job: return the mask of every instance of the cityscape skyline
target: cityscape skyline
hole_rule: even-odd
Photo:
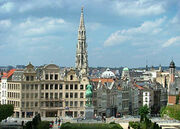
[[[179,26],[180,22],[180,2],[176,0],[174,1],[158,1],[153,0],[149,1],[145,0],[133,1],[133,5],[131,0],[126,1],[104,1],[104,0],[88,2],[89,1],[79,1],[79,3],[74,1],[66,2],[60,0],[56,0],[53,2],[48,1],[43,1],[43,5],[41,0],[39,0],[32,2],[14,1],[2,1],[0,4],[0,26],[1,30],[0,35],[1,39],[0,40],[1,59],[3,60],[0,65],[15,65],[20,64],[27,65],[29,61],[36,65],[48,64],[53,63],[62,66],[74,66],[75,56],[75,50],[77,42],[77,29],[79,24],[80,10],[81,6],[84,5],[84,11],[87,34],[88,54],[89,66],[92,67],[96,66],[117,67],[126,66],[131,68],[134,67],[141,67],[147,64],[150,66],[157,66],[160,64],[164,66],[168,66],[173,57],[173,59],[178,67],[180,63],[178,59],[180,56],[178,52],[178,48],[180,40],[179,32],[180,32]],[[98,7],[101,3],[102,7]]]

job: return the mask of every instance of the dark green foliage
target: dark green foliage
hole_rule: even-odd
[[[33,119],[32,121],[27,122],[24,128],[25,129],[49,129],[50,122],[48,121],[41,121],[41,117],[40,114],[37,114]]]
[[[38,114],[33,118],[32,123],[33,129],[37,129],[38,124],[42,121],[41,120],[40,114]]]
[[[159,127],[159,125],[155,122],[154,124],[150,119],[146,118],[145,121],[139,122],[129,122],[129,126],[133,128],[134,129],[161,129],[161,127]]]
[[[115,122],[111,122],[108,124],[117,124]]]
[[[147,105],[143,106],[139,108],[140,122],[145,121],[145,119],[146,119],[149,112],[149,109]]]
[[[3,104],[5,105],[0,105],[0,122],[8,117],[12,116],[14,112],[14,108],[13,105],[7,104]]]
[[[38,124],[37,129],[49,129],[50,122],[48,121],[42,121]]]
[[[111,124],[101,123],[71,123],[67,122],[69,123],[63,123],[61,127],[61,129],[123,129],[120,125],[113,122]]]
[[[25,125],[24,129],[33,129],[32,126],[32,121],[28,121]]]
[[[176,104],[179,104],[179,98],[180,96],[178,94],[176,97]]]
[[[175,120],[180,120],[180,104],[176,104],[178,105],[169,105],[162,109],[161,117],[162,116],[165,114],[172,118],[177,119]]]

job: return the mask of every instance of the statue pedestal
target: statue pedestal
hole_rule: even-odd
[[[92,106],[88,107],[87,105],[85,108],[85,115],[86,119],[93,119],[94,117],[94,107]]]

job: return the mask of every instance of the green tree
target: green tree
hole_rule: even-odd
[[[149,106],[145,105],[139,108],[140,122],[145,121],[145,119],[146,119],[149,112],[150,112],[148,107]]]
[[[14,109],[13,105],[7,104],[2,104],[4,105],[0,105],[0,122],[8,117],[12,116],[14,112]]]

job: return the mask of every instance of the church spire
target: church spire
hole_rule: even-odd
[[[83,7],[83,5],[81,9],[81,14],[80,21],[79,30],[85,30],[84,20]]]
[[[76,51],[76,65],[75,63],[76,68],[79,73],[79,75],[88,75],[88,59],[87,50],[86,37],[86,33],[84,21],[83,6],[81,9],[80,26],[79,24],[78,35],[78,41]]]

